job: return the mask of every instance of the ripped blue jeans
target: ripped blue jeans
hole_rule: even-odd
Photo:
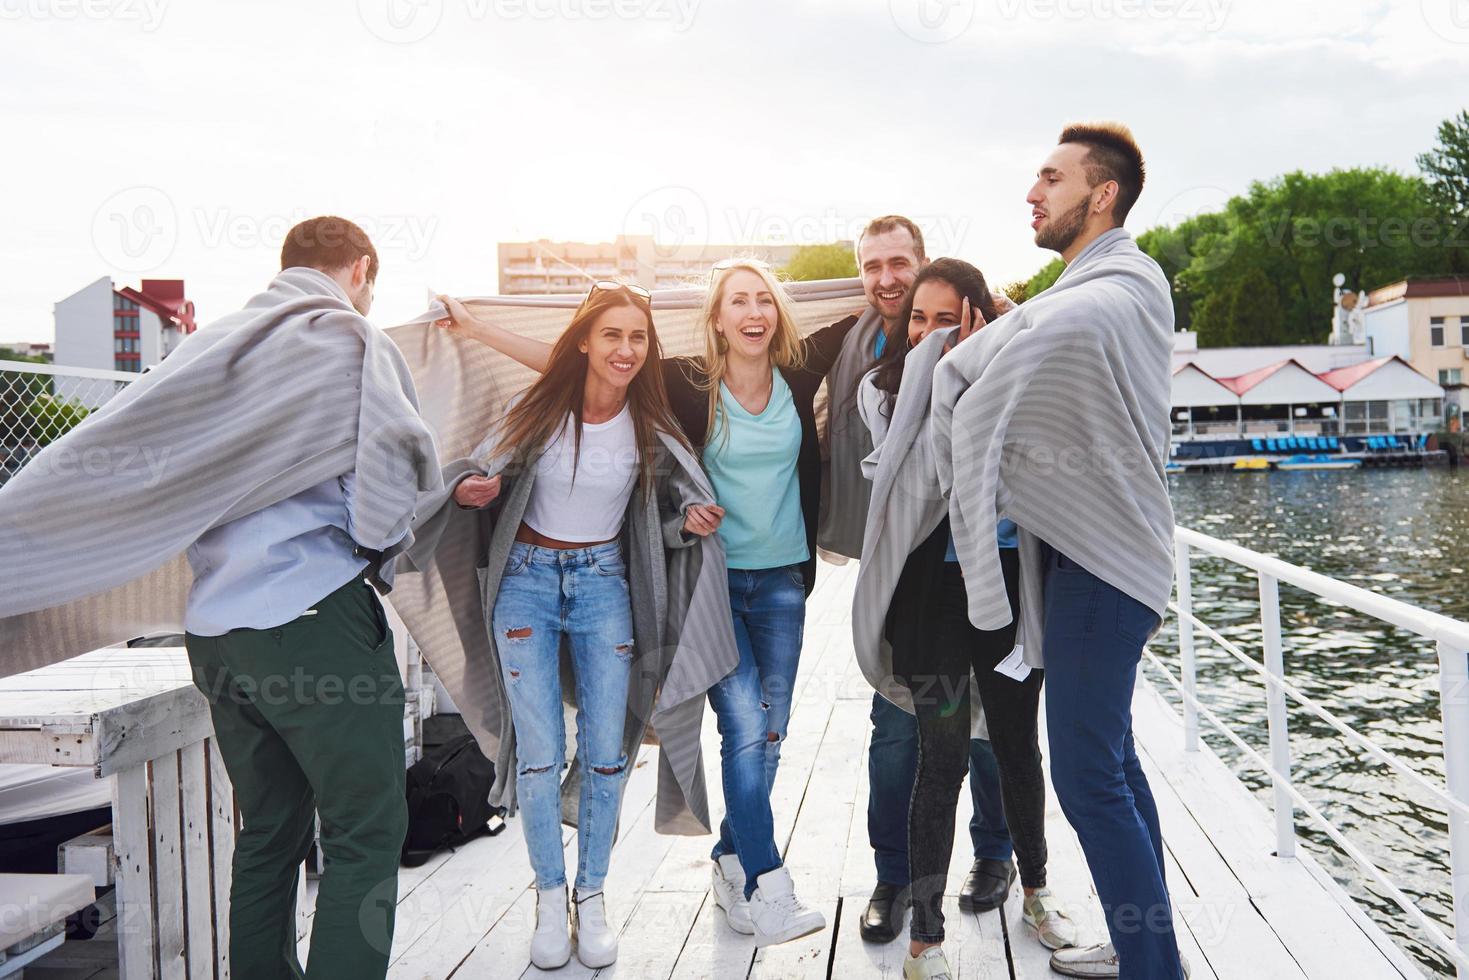
[[[577,762],[581,768],[576,889],[584,895],[600,890],[607,873],[628,762],[622,749],[633,648],[633,628],[625,564],[618,542],[575,549],[548,549],[517,542],[512,546],[491,618],[516,739],[516,792],[530,859],[539,889],[558,888],[566,882],[561,825],[560,785],[565,764],[565,737],[559,654],[564,637],[571,654],[577,697]]]
[[[759,876],[782,865],[780,849],[775,840],[770,799],[792,706],[793,689],[803,640],[805,595],[800,565],[758,570],[728,569],[731,609],[740,659],[735,669],[708,691],[708,700],[716,715],[721,739],[721,765],[726,811],[711,858],[736,853],[746,877],[745,898],[753,893]]]

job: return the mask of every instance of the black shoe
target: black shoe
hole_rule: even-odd
[[[1016,876],[1016,869],[1013,861],[1001,861],[990,859],[979,859],[974,862],[964,882],[959,895],[959,907],[966,912],[982,912],[998,908],[1005,899]]]
[[[904,912],[911,902],[910,890],[906,887],[879,881],[860,920],[859,931],[863,941],[882,944],[888,943],[896,938],[903,925]]]

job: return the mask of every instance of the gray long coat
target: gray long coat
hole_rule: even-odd
[[[691,453],[674,439],[661,433],[656,493],[644,494],[640,483],[631,496],[621,536],[628,573],[634,628],[634,656],[622,750],[631,760],[651,726],[661,746],[655,827],[662,833],[703,834],[711,831],[699,740],[705,691],[736,667],[739,657],[731,622],[723,548],[717,535],[688,539],[680,531],[689,504],[714,502],[712,487]],[[536,456],[510,470],[507,454],[486,460],[479,451],[444,467],[445,490],[421,498],[414,545],[401,560],[391,601],[496,769],[492,803],[515,807],[516,742],[491,620],[502,575],[534,484]],[[467,511],[452,503],[453,489],[465,476],[502,475],[501,496],[488,508]],[[576,823],[580,775],[573,764],[562,786],[563,821]],[[574,699],[575,684],[562,683],[565,698]],[[480,450],[496,444],[493,431]],[[570,669],[563,657],[563,678]]]

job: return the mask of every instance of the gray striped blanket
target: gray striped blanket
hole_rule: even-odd
[[[418,494],[442,485],[433,435],[419,416],[411,372],[396,345],[356,312],[337,283],[314,269],[285,269],[241,310],[207,326],[24,467],[0,491],[0,555],[5,555],[0,593],[0,676],[17,673],[150,632],[179,632],[192,575],[184,552],[204,531],[290,497],[324,480],[355,470],[354,537],[365,547],[387,551],[408,532]]]
[[[730,614],[723,548],[718,535],[686,538],[679,532],[688,503],[713,503],[713,490],[692,454],[672,437],[663,433],[656,492],[645,496],[640,487],[631,497],[620,537],[626,564],[636,643],[622,747],[631,760],[651,727],[661,744],[655,828],[663,833],[704,835],[711,831],[700,739],[705,691],[736,667],[739,657]],[[491,621],[501,579],[536,477],[535,456],[512,468],[506,454],[495,455],[497,424],[474,454],[445,464],[445,488],[421,498],[414,545],[399,558],[398,583],[390,599],[486,754],[497,763],[492,802],[514,808],[516,764],[513,723]],[[471,474],[504,475],[505,483],[495,507],[465,511],[452,503],[452,488]],[[573,764],[562,783],[562,814],[566,823],[577,825],[580,768]],[[563,697],[574,705],[576,688],[563,657]]]
[[[1174,522],[1164,470],[1168,455],[1173,309],[1166,276],[1124,229],[1113,229],[1086,246],[1052,287],[994,322],[940,360],[932,387],[932,433],[940,484],[948,496],[951,525],[967,588],[970,619],[977,628],[993,630],[1010,623],[1011,614],[995,543],[997,518],[1007,515],[1020,527],[1022,637],[1027,662],[1042,667],[1044,544],[1059,550],[1095,575],[1163,615],[1172,587]]]

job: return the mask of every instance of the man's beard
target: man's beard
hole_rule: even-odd
[[[1090,202],[1087,198],[1036,232],[1035,243],[1038,247],[1058,252],[1064,252],[1083,231]]]

